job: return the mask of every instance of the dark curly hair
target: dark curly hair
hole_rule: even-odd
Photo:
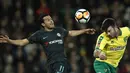
[[[40,14],[39,19],[40,24],[43,23],[44,23],[43,17],[50,15],[48,14],[42,14],[44,13]]]
[[[110,26],[114,27],[117,26],[118,27],[117,23],[116,25],[116,20],[112,18],[106,18],[102,23],[101,30],[103,31],[107,31],[108,27]]]

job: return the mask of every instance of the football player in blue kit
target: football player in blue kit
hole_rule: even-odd
[[[50,15],[46,14],[41,14],[40,17],[40,22],[42,27],[43,28],[39,30],[34,33],[29,37],[24,39],[20,39],[14,40],[10,39],[7,35],[1,35],[0,38],[0,43],[7,43],[19,46],[23,46],[29,43],[36,43],[41,44],[44,50],[46,55],[47,55],[47,60],[48,68],[47,66],[48,72],[49,73],[69,73],[69,67],[66,56],[65,57],[64,50],[64,38],[68,36],[77,36],[83,34],[93,34],[95,33],[95,29],[86,29],[76,30],[72,30],[68,31],[63,28],[59,27],[55,27],[54,22],[51,17]]]

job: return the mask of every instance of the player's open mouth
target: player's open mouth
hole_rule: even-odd
[[[54,23],[49,24],[52,25],[54,25]]]

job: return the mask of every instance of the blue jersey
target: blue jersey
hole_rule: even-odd
[[[54,28],[53,31],[46,31],[43,29],[37,31],[28,38],[29,42],[32,43],[37,43],[41,44],[47,56],[48,63],[51,63],[49,64],[56,62],[57,61],[61,61],[65,59],[66,59],[64,52],[64,38],[68,35],[68,31],[63,28],[62,28],[56,27],[58,28]]]

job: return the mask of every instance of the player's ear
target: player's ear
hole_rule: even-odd
[[[45,26],[45,24],[43,23],[40,24],[43,26]]]

